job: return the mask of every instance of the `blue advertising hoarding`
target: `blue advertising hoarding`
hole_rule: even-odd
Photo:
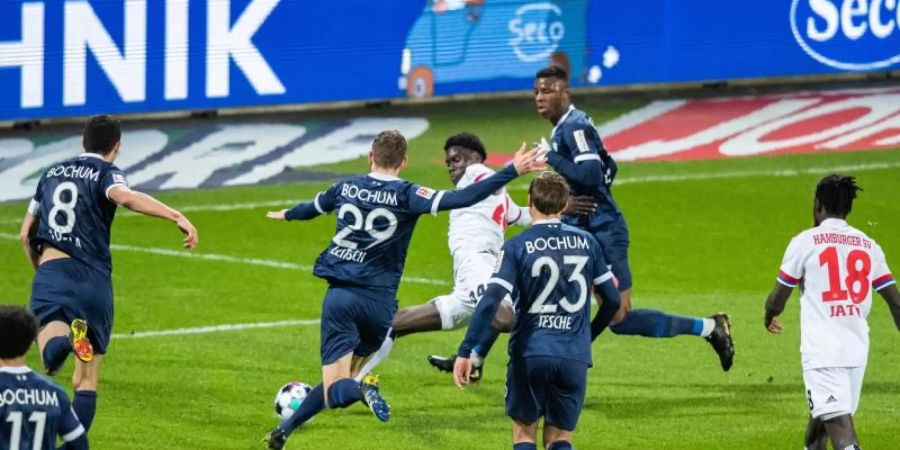
[[[712,2],[700,0],[648,0],[637,2],[605,0],[432,0],[400,2],[361,0],[54,0],[36,1],[7,0],[0,3],[0,121],[110,113],[126,113],[359,100],[530,89],[534,70],[553,62],[569,69],[573,86],[607,86],[827,74],[896,69],[900,63],[900,2],[889,0],[767,0],[756,2]]]

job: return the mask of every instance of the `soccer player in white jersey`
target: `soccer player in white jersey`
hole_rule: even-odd
[[[499,251],[504,242],[504,233],[509,225],[527,226],[532,222],[528,208],[516,205],[505,189],[500,189],[492,195],[472,206],[451,211],[448,243],[453,260],[454,286],[452,293],[439,296],[424,304],[400,309],[394,318],[391,334],[371,363],[373,367],[390,349],[395,338],[415,333],[458,329],[467,325],[488,280],[493,272]],[[458,189],[463,189],[492,175],[496,172],[484,164],[487,155],[484,145],[476,135],[464,131],[445,140],[445,160],[451,180]],[[471,380],[480,380],[483,359],[498,336],[496,330],[487,330],[474,350],[476,363]],[[504,301],[497,315],[495,325],[502,330],[511,330],[515,320],[515,315],[510,301]],[[592,213],[595,205],[592,197],[574,198],[570,210],[574,212]],[[455,356],[448,358],[433,355],[428,359],[436,368],[452,373]]]
[[[852,418],[858,407],[869,347],[867,317],[872,305],[872,292],[878,292],[887,302],[896,324],[900,331],[900,294],[880,246],[863,232],[852,227],[845,221],[859,188],[852,176],[828,175],[817,185],[813,209],[815,227],[804,231],[792,239],[786,251],[775,286],[766,302],[765,326],[771,333],[780,334],[783,327],[778,319],[794,287],[801,287],[801,349],[803,376],[811,415],[805,435],[806,450],[825,450],[829,437],[836,450],[860,450]]]

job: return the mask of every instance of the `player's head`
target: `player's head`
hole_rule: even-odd
[[[373,142],[371,150],[369,154],[369,162],[371,166],[390,171],[398,171],[406,167],[407,161],[407,142],[404,136],[397,130],[386,130],[379,133]]]
[[[532,181],[529,187],[529,205],[532,210],[532,215],[536,217],[535,211],[544,216],[556,216],[560,215],[567,205],[569,198],[569,186],[565,179],[560,175],[554,172],[548,171],[544,171],[537,175]]]
[[[102,155],[106,159],[111,161],[114,160],[118,153],[121,137],[121,131],[119,121],[108,115],[98,115],[90,118],[85,125],[83,133],[83,147],[86,152]]]
[[[825,219],[831,217],[844,218],[851,212],[853,200],[856,198],[857,191],[863,190],[856,185],[855,177],[836,174],[832,174],[823,178],[816,187],[814,205],[814,216],[815,224],[818,225]]]
[[[445,160],[451,179],[454,184],[458,183],[464,174],[467,167],[473,164],[482,163],[486,160],[486,152],[483,144],[477,136],[468,132],[464,132],[452,136],[447,139],[444,146],[445,156]]]
[[[37,332],[37,324],[35,318],[28,310],[21,306],[5,305],[0,305],[0,359],[7,360],[16,359],[24,356],[36,338]]]
[[[571,103],[568,81],[568,75],[564,68],[552,65],[539,70],[536,74],[534,86],[534,94],[537,111],[541,116],[555,122],[564,115]]]

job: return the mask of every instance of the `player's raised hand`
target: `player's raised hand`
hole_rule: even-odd
[[[596,211],[597,203],[595,199],[591,196],[571,196],[563,213],[567,215],[591,215]]]
[[[454,364],[454,382],[459,389],[464,389],[465,385],[469,384],[471,372],[472,372],[473,365],[470,359],[468,358],[457,357]]]
[[[193,250],[195,248],[199,241],[198,233],[196,229],[187,218],[182,215],[176,220],[176,224],[178,227],[186,236],[183,241],[183,246],[189,250]]]
[[[767,317],[765,323],[766,328],[770,333],[777,334],[781,334],[783,330],[781,323],[777,317],[770,317],[772,318]]]
[[[266,217],[270,219],[277,220],[285,220],[285,214],[287,210],[288,209],[282,209],[284,210],[277,211],[273,211],[267,212]]]
[[[547,165],[545,156],[546,152],[538,147],[529,150],[526,143],[523,142],[518,150],[515,154],[512,163],[515,168],[517,173],[520,175],[530,172],[543,170],[547,168]]]

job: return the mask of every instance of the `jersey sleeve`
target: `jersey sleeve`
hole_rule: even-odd
[[[112,188],[119,187],[123,187],[128,188],[129,186],[127,180],[123,171],[113,164],[107,171],[101,181],[101,188],[106,198],[109,199],[109,193]]]
[[[411,184],[412,194],[408,196],[409,200],[409,212],[416,214],[421,214],[429,212],[434,215],[439,211],[468,207],[484,199],[507,184],[518,176],[514,167],[510,165],[502,170],[484,178],[478,182],[470,185],[463,189],[448,191],[439,191],[423,186]]]
[[[873,281],[872,284],[874,290],[878,291],[889,286],[897,283],[891,273],[887,264],[885,256],[880,246],[875,243],[874,250],[872,253],[873,257],[872,276]]]
[[[600,154],[603,149],[596,130],[592,125],[588,123],[577,122],[566,127],[562,130],[563,134],[563,140],[572,153],[574,163],[579,163],[585,161],[595,161],[600,162]]]
[[[615,284],[614,275],[610,269],[603,255],[602,250],[594,237],[590,235],[591,248],[592,270],[593,277],[592,281],[592,285],[596,288],[608,282]]]
[[[311,202],[303,202],[285,212],[285,219],[289,221],[294,220],[308,220],[323,214],[331,213],[335,208],[338,190],[341,183],[336,183],[324,191],[319,192]]]
[[[801,279],[803,278],[804,250],[799,237],[795,237],[790,243],[787,248],[784,255],[777,278],[778,282],[785,286],[792,288],[796,287]]]
[[[516,225],[524,227],[532,224],[533,220],[530,214],[529,208],[517,205],[508,194],[506,199],[508,207],[507,219],[507,223],[511,225]]]
[[[65,442],[72,442],[79,438],[85,434],[85,430],[70,404],[67,396],[63,390],[59,394],[61,409],[63,415],[60,426],[58,430],[60,438]]]
[[[568,148],[571,153],[570,159],[559,152],[553,151],[548,154],[548,163],[571,184],[589,188],[605,184],[606,179],[600,154],[603,150],[596,129],[588,123],[566,124],[561,131],[563,144]]]
[[[34,195],[29,204],[27,211],[33,215],[37,215],[40,210],[40,204],[43,198],[43,193],[44,177],[42,176],[39,181]]]
[[[498,256],[494,272],[487,284],[496,284],[501,287],[515,299],[516,293],[516,282],[518,270],[515,254],[515,247],[508,241],[502,248]]]

